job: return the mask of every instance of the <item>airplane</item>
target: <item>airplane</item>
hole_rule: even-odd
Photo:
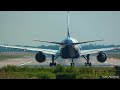
[[[100,41],[104,41],[102,40],[95,40],[91,41],[79,42],[75,39],[71,37],[70,33],[69,22],[69,10],[67,13],[67,37],[63,40],[61,41],[63,42],[54,42],[39,40],[35,40],[33,41],[43,42],[55,44],[60,45],[60,46],[59,50],[46,49],[38,48],[22,47],[18,46],[4,45],[0,45],[1,47],[12,48],[20,49],[25,50],[38,51],[38,52],[35,56],[36,61],[40,63],[42,63],[46,61],[46,55],[44,54],[49,54],[53,56],[51,58],[52,62],[50,62],[50,67],[55,66],[56,66],[56,64],[55,60],[59,57],[63,58],[64,59],[69,59],[71,60],[71,64],[69,65],[73,66],[75,65],[74,62],[75,59],[78,58],[82,57],[86,60],[85,65],[86,66],[90,66],[92,65],[90,61],[90,54],[94,54],[97,53],[98,55],[96,56],[97,60],[97,61],[102,63],[106,61],[107,59],[107,53],[106,55],[105,51],[116,50],[120,49],[120,47],[103,48],[98,49],[84,50],[81,49],[81,44],[93,42]]]

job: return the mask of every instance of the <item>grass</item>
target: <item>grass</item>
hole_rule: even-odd
[[[38,67],[40,68],[35,67],[37,68],[27,67],[28,66],[22,67],[13,66],[7,65],[9,66],[6,66],[0,69],[0,79],[54,79],[55,77],[55,75],[48,70],[46,70],[43,68]]]
[[[27,57],[35,55],[30,53],[25,53],[23,54],[19,53],[17,54],[0,54],[0,61],[9,59],[18,58]]]
[[[120,59],[120,52],[112,52],[107,54],[109,58],[113,58]]]
[[[5,60],[15,58],[20,58],[25,56],[23,55],[0,55],[0,60]]]
[[[100,79],[101,76],[118,76],[118,73],[116,73],[116,69],[113,67],[64,67],[60,65],[58,65],[55,67],[48,68],[38,67],[30,67],[26,66],[22,67],[13,66],[7,65],[9,66],[5,66],[1,68],[0,69],[0,79]]]

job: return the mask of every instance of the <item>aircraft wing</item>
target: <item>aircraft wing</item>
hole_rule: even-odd
[[[36,51],[42,51],[43,53],[50,54],[56,54],[58,50],[45,49],[36,48],[24,47],[16,46],[4,45],[0,45],[0,47],[11,48],[24,50],[25,52],[25,50]]]
[[[81,50],[81,55],[93,54],[98,53],[102,51],[106,51],[115,50],[120,50],[120,47],[112,47],[110,48],[102,48],[98,49],[86,50]]]

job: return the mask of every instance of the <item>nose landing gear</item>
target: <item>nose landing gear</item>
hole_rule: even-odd
[[[71,66],[74,66],[73,57],[72,59]]]

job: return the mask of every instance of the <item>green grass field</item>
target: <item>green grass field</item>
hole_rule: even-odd
[[[109,58],[113,58],[120,59],[120,52],[112,52],[107,54]]]
[[[64,67],[60,65],[56,65],[58,66],[50,68],[36,67],[30,67],[26,66],[22,67],[12,66],[8,66],[1,68],[0,69],[0,79],[99,79],[103,76],[108,76],[106,77],[113,76],[117,76],[118,74],[117,72],[116,74],[116,69],[113,67]]]
[[[9,59],[16,58],[20,58],[32,56],[34,57],[34,54],[32,53],[20,53],[16,54],[0,54],[0,61]]]
[[[25,56],[23,55],[0,55],[0,60],[5,60],[15,58],[21,58]]]

